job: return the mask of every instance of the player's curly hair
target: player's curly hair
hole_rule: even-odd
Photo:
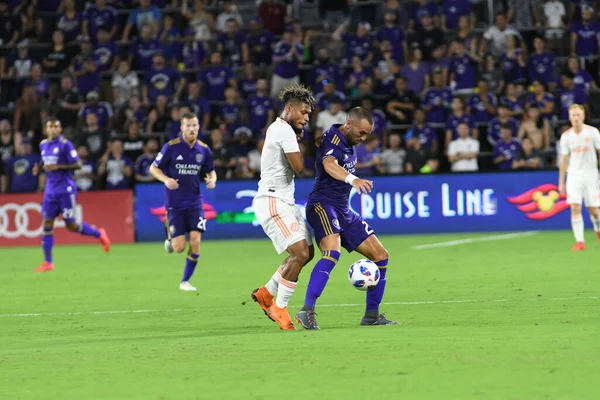
[[[293,84],[286,85],[279,95],[279,99],[283,104],[287,104],[291,102],[295,102],[307,104],[312,108],[316,101],[311,90],[304,85],[300,84],[293,83]]]

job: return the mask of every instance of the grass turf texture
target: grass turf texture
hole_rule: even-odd
[[[98,247],[56,247],[54,273],[36,274],[32,270],[40,263],[41,249],[33,248],[2,249],[0,305],[0,398],[21,399],[271,399],[600,399],[600,387],[595,380],[600,376],[600,323],[598,319],[598,262],[600,248],[588,230],[588,250],[579,254],[568,251],[573,242],[570,232],[552,232],[507,240],[482,242],[423,250],[410,249],[415,245],[477,237],[473,235],[381,237],[391,255],[387,291],[382,310],[403,325],[384,327],[358,327],[364,308],[364,294],[352,288],[346,277],[348,265],[358,257],[344,252],[317,307],[320,332],[283,332],[267,319],[254,302],[241,306],[253,289],[265,283],[280,259],[266,240],[239,242],[204,242],[200,262],[192,283],[200,289],[198,294],[178,291],[185,255],[165,255],[161,243],[114,247],[108,256]],[[290,307],[292,316],[301,304],[313,262],[304,271]],[[43,314],[39,316],[11,316],[29,313]]]

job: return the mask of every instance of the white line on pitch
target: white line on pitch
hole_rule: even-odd
[[[600,299],[600,296],[589,296],[591,297],[555,298],[532,298],[512,300],[502,299],[478,300],[450,300],[428,301],[396,302],[386,302],[381,304],[386,305],[424,305],[447,304],[474,303],[481,303],[494,302],[494,303],[524,300],[537,301],[541,300],[560,301],[589,300],[595,300]],[[180,312],[196,310],[194,307],[189,309],[142,310],[126,310],[104,311],[80,312],[33,313],[11,314],[0,314],[0,317],[27,317],[50,316],[92,315],[121,314],[144,313],[163,313]],[[319,304],[319,307],[359,307],[364,306],[364,303],[350,303],[346,304]],[[238,309],[238,307],[229,307],[227,308],[214,308],[205,310],[219,311],[232,310]],[[300,308],[300,306],[290,306],[290,308]]]
[[[410,249],[419,250],[434,248],[447,247],[473,243],[476,242],[494,241],[510,239],[522,237],[532,236],[541,233],[538,231],[527,231],[523,232],[504,234],[487,236],[456,240],[414,246]]]

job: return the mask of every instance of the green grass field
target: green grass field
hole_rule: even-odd
[[[465,235],[381,237],[391,255],[387,291],[382,309],[390,318],[402,321],[400,326],[358,327],[363,312],[364,294],[352,288],[346,278],[347,267],[358,257],[344,253],[317,308],[320,331],[282,332],[252,303],[241,305],[253,289],[265,283],[280,261],[268,241],[204,242],[200,262],[192,283],[201,290],[196,294],[177,290],[185,256],[165,254],[161,244],[115,246],[107,256],[97,247],[56,247],[54,273],[34,274],[42,253],[38,248],[1,249],[0,283],[0,399],[471,399],[600,399],[600,332],[598,291],[600,246],[587,231],[588,250],[579,254],[568,251],[573,243],[571,232],[550,232],[500,240],[489,240],[421,250],[413,246],[446,241],[486,237],[490,235]],[[313,261],[304,272],[291,303],[291,314],[301,305]]]

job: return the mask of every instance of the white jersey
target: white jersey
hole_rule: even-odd
[[[597,150],[600,149],[600,133],[597,128],[584,124],[581,133],[575,133],[572,127],[563,133],[560,140],[560,155],[569,155],[569,162],[567,172],[568,177],[594,178],[598,176],[598,165]]]
[[[278,117],[268,128],[265,139],[261,157],[261,178],[258,184],[259,188],[256,197],[266,196],[278,198],[291,204],[295,204],[294,193],[295,189],[294,180],[294,172],[287,159],[286,153],[300,152],[299,146],[296,135],[293,129],[287,122]]]

